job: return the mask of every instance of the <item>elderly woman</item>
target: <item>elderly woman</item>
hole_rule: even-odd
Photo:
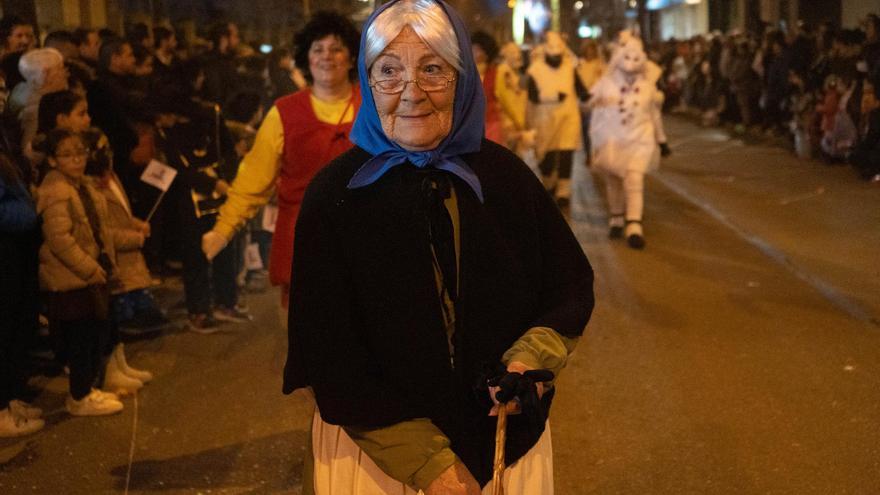
[[[311,386],[318,406],[312,425],[313,464],[307,464],[304,488],[318,494],[477,494],[491,489],[495,422],[487,378],[498,377],[506,394],[516,391],[522,414],[510,417],[506,461],[510,468],[504,482],[507,495],[548,494],[553,492],[550,432],[544,427],[553,392],[551,382],[535,384],[524,371],[535,369],[561,370],[589,318],[593,304],[591,266],[556,205],[530,170],[508,149],[483,139],[484,97],[464,23],[445,2],[434,0],[398,0],[380,7],[365,24],[358,64],[363,102],[351,135],[356,145],[320,171],[307,189],[297,223],[291,297],[289,345],[284,392]]]
[[[25,80],[14,88],[9,100],[10,110],[16,114],[21,122],[22,134],[22,153],[35,164],[42,159],[42,155],[34,152],[31,145],[38,129],[38,113],[39,103],[42,95],[67,89],[68,85],[68,74],[62,54],[54,48],[43,48],[29,51],[22,56],[19,62],[19,69]]]
[[[254,217],[270,200],[277,187],[278,197],[278,213],[269,265],[271,283],[282,287],[282,307],[286,308],[289,294],[294,228],[305,188],[319,168],[352,146],[348,137],[361,101],[360,93],[353,81],[356,76],[354,61],[357,56],[359,32],[344,16],[331,12],[318,12],[296,36],[295,58],[298,66],[306,68],[305,75],[310,85],[298,92],[279,98],[267,114],[257,134],[253,147],[243,160],[213,229],[203,237],[202,248],[209,260],[213,258],[248,220]]]

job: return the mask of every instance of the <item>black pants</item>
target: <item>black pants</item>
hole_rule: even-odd
[[[27,232],[19,233],[0,232],[0,409],[6,409],[10,400],[19,397],[27,379],[26,356],[29,344],[34,339],[38,325],[39,304],[38,285],[38,259],[37,255],[40,242],[39,230],[35,230]]]
[[[559,181],[566,181],[570,180],[572,174],[573,158],[573,150],[553,150],[547,152],[543,159],[539,164],[539,168],[544,179],[544,187],[555,196],[568,197],[570,190],[562,191],[558,191]]]
[[[109,321],[105,319],[87,318],[77,320],[57,322],[63,336],[68,358],[70,373],[70,394],[76,400],[82,399],[102,380],[104,359],[102,350],[106,348],[109,337]]]
[[[223,307],[234,307],[237,303],[236,268],[236,254],[233,241],[209,263],[201,249],[201,236],[213,227],[216,217],[212,215],[197,218],[188,212],[188,216],[184,220],[181,235],[181,260],[183,264],[183,276],[186,305],[190,315],[211,313],[212,303]]]

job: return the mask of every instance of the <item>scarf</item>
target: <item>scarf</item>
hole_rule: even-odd
[[[362,98],[362,105],[354,123],[351,138],[354,143],[373,155],[353,176],[348,185],[349,190],[364,187],[374,183],[392,168],[408,162],[422,170],[429,167],[451,173],[463,180],[483,203],[482,187],[476,173],[462,160],[461,155],[479,151],[484,133],[485,109],[486,103],[479,74],[473,59],[468,31],[459,15],[442,0],[435,0],[444,10],[454,29],[460,49],[463,69],[458,78],[453,106],[453,122],[450,132],[435,149],[427,151],[408,151],[389,139],[383,131],[369,83],[368,69],[365,65],[366,37],[369,27],[382,12],[398,0],[386,4],[375,11],[363,27],[358,60],[358,68]]]

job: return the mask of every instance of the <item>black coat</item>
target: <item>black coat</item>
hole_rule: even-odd
[[[484,139],[481,152],[462,156],[480,178],[485,198],[483,205],[463,181],[450,175],[458,196],[461,225],[460,280],[452,367],[432,262],[422,186],[424,174],[409,163],[394,168],[372,185],[352,191],[346,187],[353,174],[371,155],[357,146],[336,159],[316,175],[306,192],[296,227],[290,312],[289,351],[284,383],[285,394],[304,386],[312,386],[323,419],[332,424],[363,427],[381,427],[416,418],[428,418],[450,438],[452,448],[482,485],[490,479],[494,440],[494,421],[473,390],[486,366],[496,366],[507,349],[532,326],[550,327],[565,336],[580,336],[593,308],[593,273],[588,261],[565,220],[534,174],[510,151]],[[507,463],[512,463],[533,446],[538,437],[525,438],[525,429],[513,415],[510,420]]]

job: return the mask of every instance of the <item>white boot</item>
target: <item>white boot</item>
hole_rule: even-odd
[[[15,413],[10,407],[0,410],[0,438],[23,436],[34,433],[43,428],[45,424],[42,419],[34,418],[29,418]]]
[[[124,373],[119,365],[114,352],[109,359],[106,367],[104,385],[102,388],[112,391],[118,395],[128,395],[138,390],[143,387],[143,382],[135,378],[130,377]]]
[[[124,347],[121,343],[116,346],[110,360],[115,359],[119,368],[125,375],[138,380],[145,384],[153,380],[153,376],[150,372],[133,368],[128,365],[124,352]]]

